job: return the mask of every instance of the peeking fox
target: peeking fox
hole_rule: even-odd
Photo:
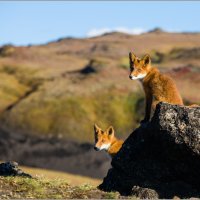
[[[111,157],[114,157],[116,154],[120,149],[121,148],[124,141],[122,140],[118,140],[115,136],[114,129],[111,125],[106,131],[104,131],[95,124],[94,126],[94,130],[95,144],[94,148],[96,151],[105,150],[106,150]]]
[[[145,122],[149,121],[151,114],[151,109],[155,110],[156,105],[160,102],[166,102],[172,104],[184,105],[183,104],[183,102],[178,90],[173,80],[168,76],[160,73],[158,69],[154,67],[151,66],[151,59],[149,55],[146,55],[142,58],[141,59],[137,57],[132,53],[130,51],[129,55],[130,67],[130,74],[129,78],[132,80],[136,80],[136,79],[140,80],[143,86],[145,94],[146,100],[145,112],[145,116],[141,123],[145,123]]]

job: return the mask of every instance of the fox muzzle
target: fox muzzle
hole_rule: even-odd
[[[94,150],[99,151],[100,149],[95,146],[94,145]]]

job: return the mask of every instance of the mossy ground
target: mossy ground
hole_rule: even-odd
[[[120,197],[119,193],[113,193],[115,192],[109,193],[103,192],[97,189],[93,186],[88,185],[76,186],[70,186],[67,181],[57,179],[53,180],[50,180],[42,178],[35,178],[13,177],[0,177],[0,198],[3,199],[20,199],[24,198],[33,199],[86,199],[90,198],[97,199],[115,199]]]

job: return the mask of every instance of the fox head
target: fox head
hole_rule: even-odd
[[[94,130],[95,144],[94,149],[97,151],[104,150],[108,150],[111,145],[112,141],[114,137],[114,130],[112,126],[111,126],[104,131],[95,124],[94,126]]]
[[[148,54],[146,55],[142,58],[141,59],[137,57],[131,52],[129,53],[130,69],[130,73],[129,77],[131,80],[142,79],[146,76],[149,71],[151,67],[151,59],[149,55]]]

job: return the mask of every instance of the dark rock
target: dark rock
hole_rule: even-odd
[[[19,163],[15,162],[10,161],[10,162],[1,163],[0,166],[0,176],[23,176],[25,177],[32,178],[32,176],[28,174],[23,172],[22,170],[18,168],[18,164]]]
[[[122,194],[129,195],[136,195],[141,198],[173,198],[175,195],[181,198],[200,197],[200,116],[200,107],[188,108],[190,107],[182,107],[165,103],[159,103],[152,119],[146,126],[141,126],[132,133],[125,142],[117,155],[112,159],[112,167],[109,171],[103,182],[99,187],[101,189],[105,191],[118,191]]]
[[[81,70],[80,71],[81,74],[87,75],[93,73],[97,73],[101,71],[105,63],[102,61],[97,60],[93,59],[89,61],[88,65],[87,65]]]

